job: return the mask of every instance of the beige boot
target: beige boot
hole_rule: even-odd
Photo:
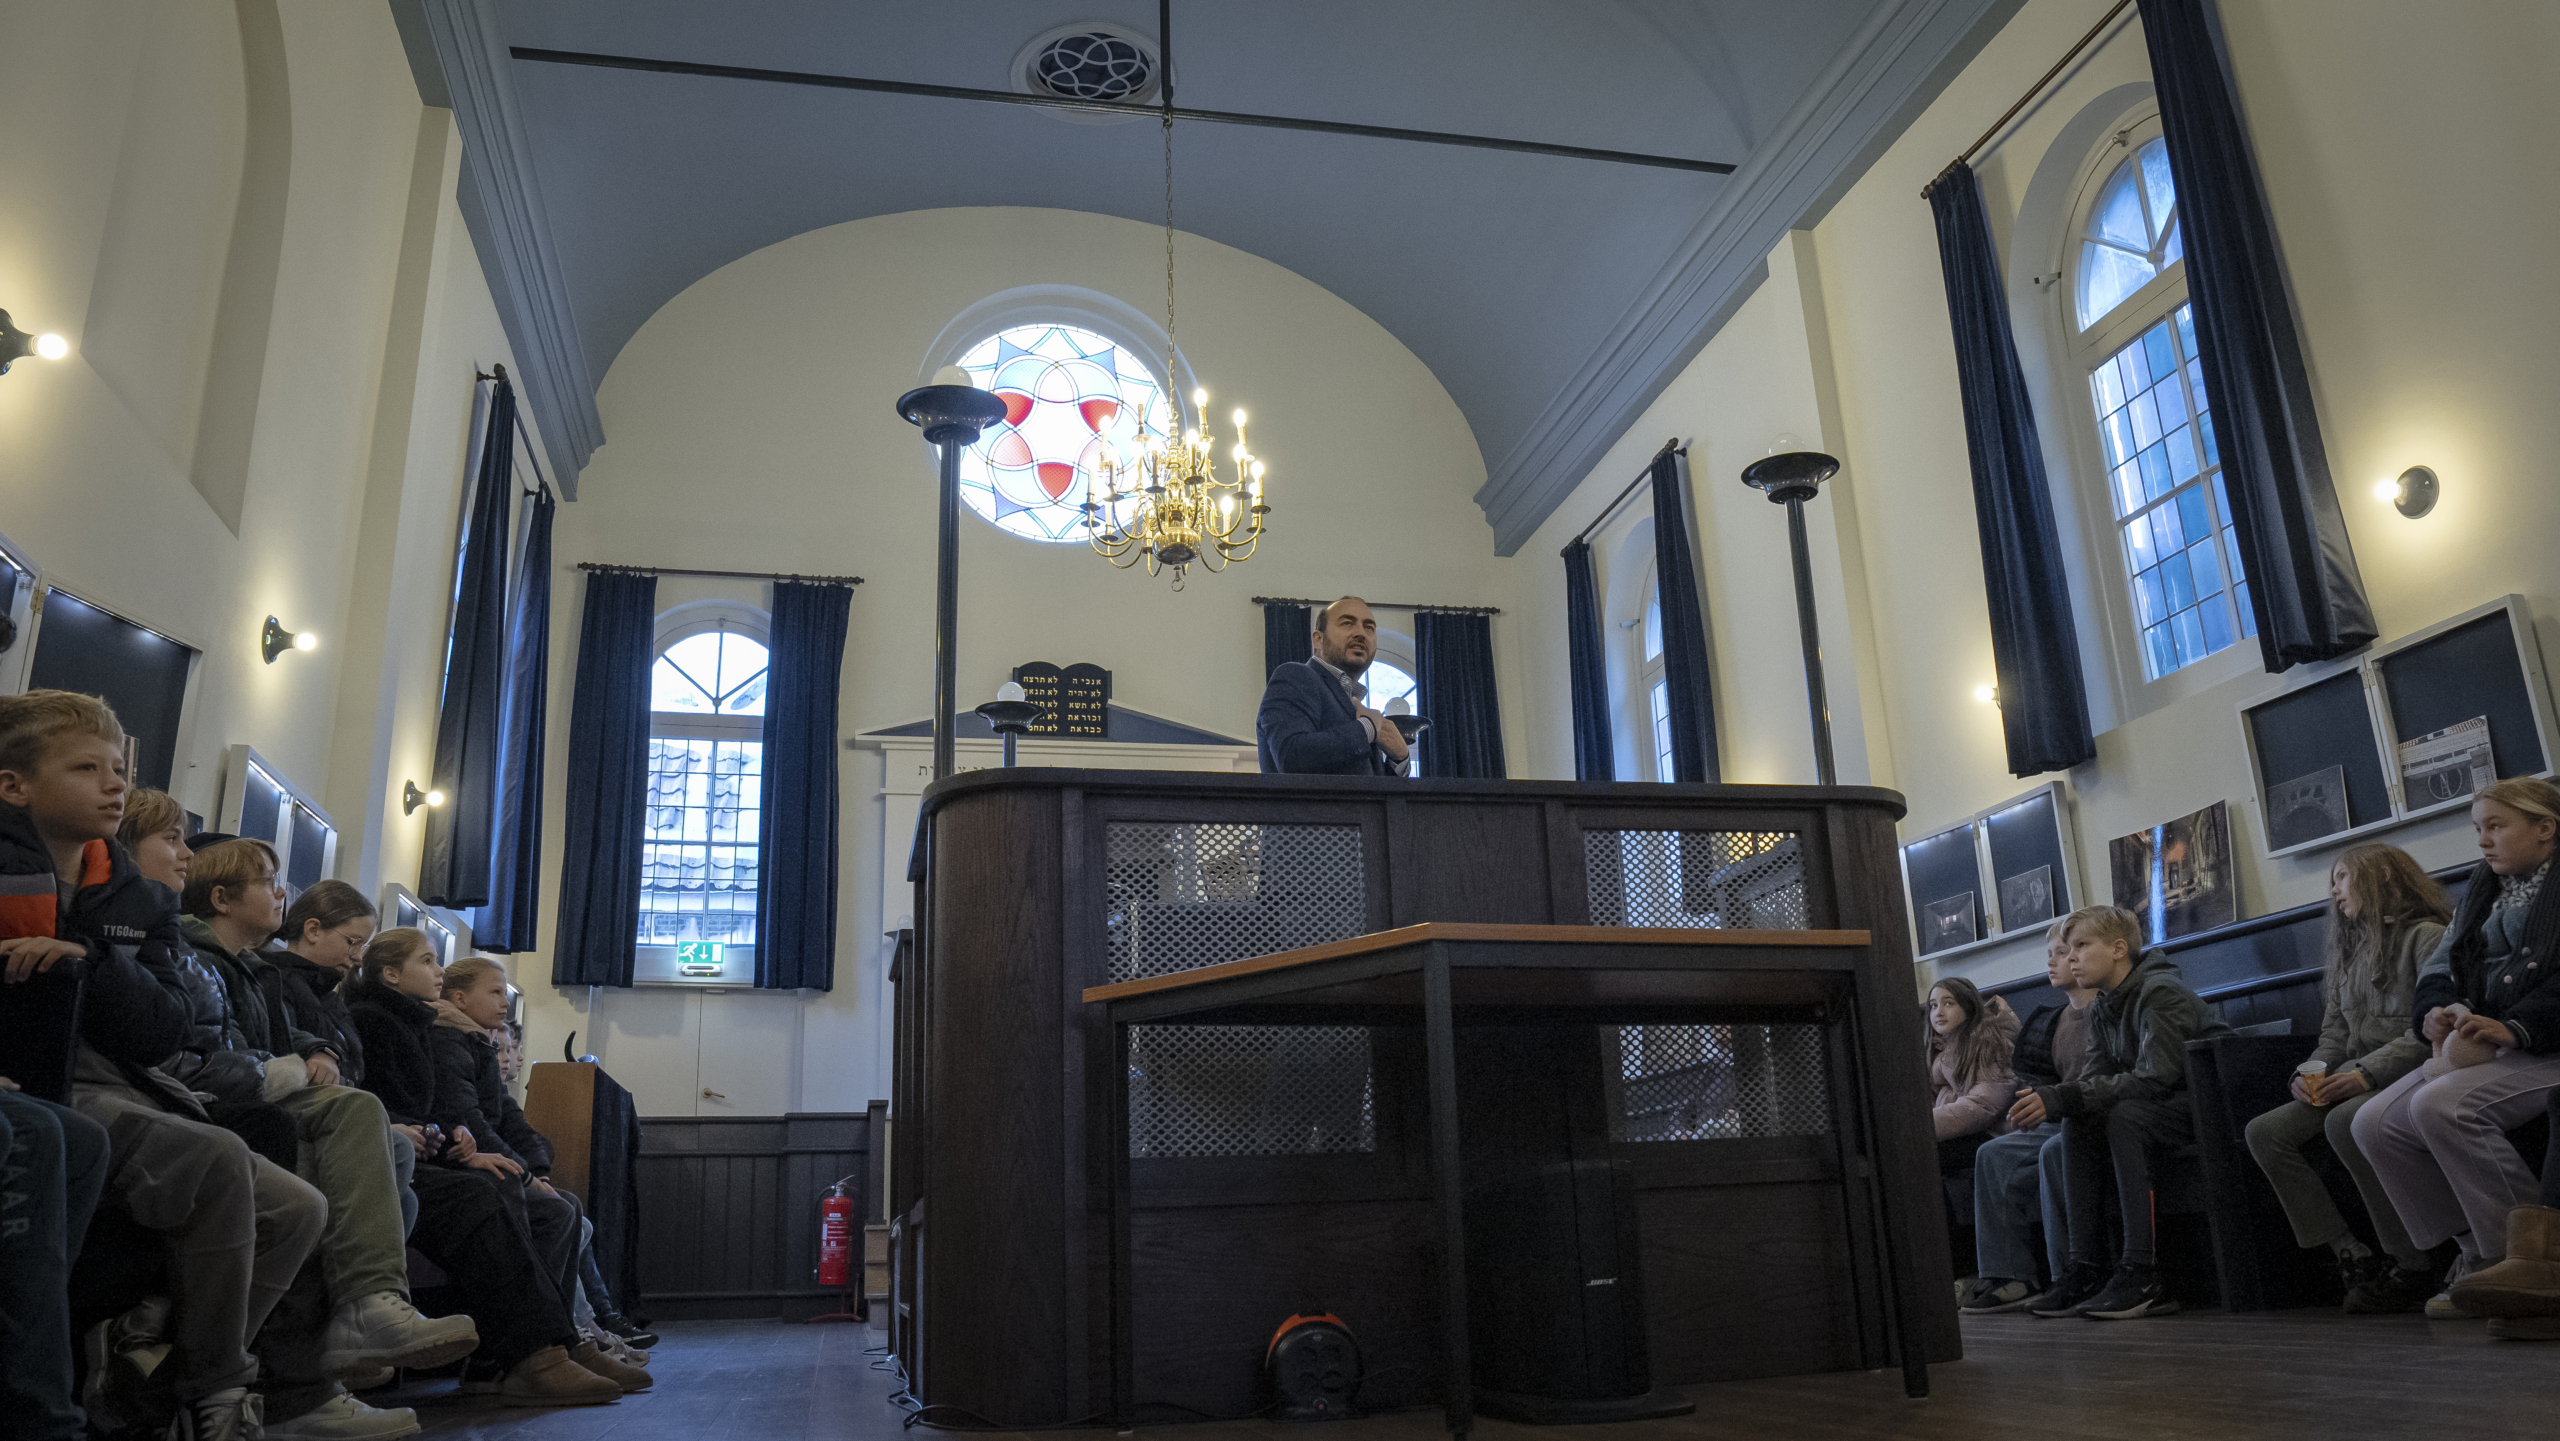
[[[622,1387],[571,1360],[566,1348],[556,1345],[541,1349],[518,1363],[506,1377],[498,1393],[503,1404],[515,1406],[558,1406],[604,1404],[620,1400]]]
[[[2509,1216],[2506,1260],[2474,1271],[2449,1289],[2454,1303],[2470,1315],[2492,1317],[2560,1317],[2560,1210],[2538,1205],[2514,1207]]]
[[[647,1389],[654,1384],[649,1371],[638,1367],[627,1365],[607,1354],[591,1340],[582,1340],[566,1350],[569,1359],[600,1377],[613,1383],[623,1392],[634,1392]]]

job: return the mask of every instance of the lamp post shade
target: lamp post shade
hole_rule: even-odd
[[[921,429],[925,439],[940,448],[935,642],[936,646],[933,763],[935,780],[949,776],[954,768],[955,653],[957,596],[958,470],[961,449],[975,442],[985,427],[1006,415],[1006,404],[994,394],[966,385],[932,384],[906,392],[896,403],[899,415]]]

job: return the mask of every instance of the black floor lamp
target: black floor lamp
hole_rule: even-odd
[[[1818,785],[1829,786],[1837,782],[1803,507],[1806,501],[1815,497],[1821,483],[1835,475],[1842,463],[1827,454],[1797,451],[1772,455],[1743,470],[1742,482],[1765,493],[1769,501],[1787,506],[1794,581],[1814,746]]]
[[[1006,404],[995,395],[963,383],[937,383],[909,391],[897,401],[898,414],[921,429],[926,440],[940,449],[935,647],[935,706],[933,724],[933,777],[938,780],[953,774],[956,688],[955,657],[957,595],[958,467],[961,449],[977,441],[983,428],[1006,415]],[[938,382],[964,373],[953,367],[937,377]]]

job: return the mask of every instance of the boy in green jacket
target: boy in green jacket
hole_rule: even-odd
[[[2185,1063],[2186,1042],[2221,1028],[2162,951],[2140,951],[2141,929],[2133,913],[2108,905],[2076,910],[2065,922],[2070,971],[2081,986],[2096,992],[2089,1021],[2090,1061],[2083,1080],[2034,1087],[2013,1106],[2009,1119],[2022,1130],[2059,1116],[2065,1148],[2070,1267],[2030,1308],[2036,1315],[2125,1320],[2177,1311],[2157,1273],[2151,1177],[2156,1156],[2194,1141],[2194,1121]],[[2105,1199],[2113,1188],[2125,1231],[2119,1263],[2111,1278],[2102,1263]]]

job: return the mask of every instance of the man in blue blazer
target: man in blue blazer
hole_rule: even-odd
[[[1385,716],[1366,705],[1365,673],[1376,652],[1376,622],[1368,605],[1361,598],[1345,596],[1323,609],[1312,637],[1311,660],[1277,665],[1270,676],[1257,718],[1257,747],[1263,774],[1405,775],[1409,770],[1408,747],[1401,733]]]

